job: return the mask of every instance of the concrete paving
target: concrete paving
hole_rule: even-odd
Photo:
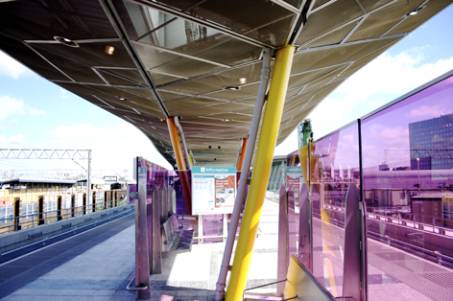
[[[134,267],[134,235],[133,216],[129,216],[111,222],[61,242],[39,250],[16,260],[0,266],[1,279],[0,292],[1,300],[130,300],[135,300],[134,294],[126,291],[125,287]]]
[[[76,238],[81,241],[78,247],[59,248],[56,244],[40,251],[41,256],[30,254],[8,264],[9,268],[0,266],[0,272],[10,273],[15,275],[4,275],[3,287],[10,292],[3,291],[0,295],[5,300],[43,301],[56,300],[70,301],[75,300],[103,301],[108,300],[126,301],[135,300],[135,293],[126,290],[127,283],[133,278],[134,264],[134,248],[135,240],[133,220],[116,226],[123,229],[104,234],[110,236],[101,241],[84,239],[84,233]],[[191,251],[172,251],[164,254],[162,274],[152,275],[150,284],[152,295],[151,300],[211,300],[213,295],[224,248],[224,242],[208,243],[194,244]],[[263,212],[263,216],[251,269],[248,286],[255,286],[275,281],[276,277],[277,228],[276,203],[266,202]],[[25,271],[10,270],[39,260],[44,256],[46,260]],[[274,287],[260,289],[260,292],[273,292]],[[20,284],[14,285],[14,279],[21,279]],[[34,277],[25,277],[29,272]],[[77,254],[76,249],[84,250]],[[114,222],[110,227],[115,227]],[[52,259],[48,258],[51,253]]]
[[[7,265],[0,265],[0,296],[5,300],[47,300],[111,300],[124,301],[135,300],[135,293],[126,290],[127,283],[133,278],[134,264],[134,234],[133,217],[96,228],[90,238],[89,233],[80,235],[75,245],[73,239],[61,243],[60,247],[54,246],[29,255]],[[368,243],[369,275],[369,290],[370,300],[453,300],[453,271],[371,239]],[[162,273],[150,276],[151,300],[193,300],[206,301],[212,299],[224,247],[224,242],[194,244],[191,251],[172,251],[164,254],[163,258]],[[343,246],[343,232],[340,228],[314,220],[315,276],[335,295],[341,295]],[[276,281],[277,267],[278,204],[268,198],[265,204],[249,277],[248,288]],[[275,293],[275,286],[271,286],[253,291],[256,293]],[[335,276],[332,283],[325,276],[329,265],[332,269]],[[27,270],[24,267],[33,263],[33,267]]]
[[[393,247],[368,238],[368,300],[373,301],[387,300],[410,301],[416,300],[421,301],[434,300],[453,301],[453,270],[413,255]],[[314,223],[314,276],[335,296],[342,296],[343,270],[344,230],[315,218]],[[327,277],[330,273],[335,277]]]

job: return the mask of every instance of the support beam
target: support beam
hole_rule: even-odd
[[[243,163],[244,162],[247,145],[247,141],[248,139],[247,137],[243,137],[241,141],[242,141],[241,148],[236,165],[236,169],[239,173],[242,169]]]
[[[176,127],[175,117],[168,117],[166,120],[169,131],[170,137],[174,152],[177,165],[179,171],[187,171],[186,162],[184,158],[184,153],[183,149],[178,132],[177,125]]]
[[[233,263],[231,275],[226,295],[226,301],[235,301],[242,300],[244,291],[251,262],[254,244],[270,175],[274,151],[278,137],[285,99],[290,76],[295,47],[290,45],[277,51],[275,63],[269,92],[269,96],[264,113],[262,123],[259,142],[255,158],[255,163],[248,196],[241,225],[240,232]]]
[[[121,40],[123,45],[137,69],[142,78],[147,85],[149,90],[154,97],[157,104],[165,117],[169,117],[169,113],[163,100],[159,93],[156,89],[155,85],[151,78],[151,77],[133,46],[129,37],[126,29],[112,1],[110,0],[99,0],[99,2],[104,11],[105,14],[116,33]]]
[[[174,153],[177,165],[178,173],[181,182],[185,204],[189,214],[191,213],[191,190],[189,176],[186,161],[184,157],[184,150],[175,120],[175,117],[169,116],[166,120]]]
[[[187,142],[186,142],[184,133],[179,117],[174,117],[175,124],[179,134],[181,143],[182,144],[183,156],[186,163],[186,168],[190,170],[192,165],[192,163],[189,155],[189,151],[187,146]]]
[[[264,104],[266,92],[268,85],[270,73],[271,55],[271,50],[267,49],[264,52],[262,67],[260,77],[260,83],[256,100],[252,122],[250,126],[249,135],[245,149],[245,158],[241,170],[241,175],[239,179],[239,185],[235,200],[234,206],[231,218],[230,225],[228,229],[228,234],[218,279],[216,285],[216,289],[215,300],[219,301],[224,299],[225,295],[225,290],[226,280],[230,265],[231,257],[243,204],[243,200],[245,199],[247,182],[248,177],[255,147],[256,140]]]

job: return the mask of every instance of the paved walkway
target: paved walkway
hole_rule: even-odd
[[[135,300],[135,294],[126,290],[127,283],[133,277],[134,265],[134,220],[132,215],[98,227],[67,240],[29,254],[12,262],[0,265],[0,296],[5,300],[43,301],[60,300],[107,300],[126,301]],[[370,300],[386,300],[390,296],[396,300],[453,300],[453,270],[445,268],[384,244],[370,240],[368,244],[369,255],[369,286]],[[163,258],[163,273],[151,276],[151,288],[152,300],[195,300],[204,301],[211,300],[213,294],[224,247],[224,243],[212,243],[208,244],[194,244],[191,251],[175,251],[165,254]],[[276,280],[278,212],[277,203],[267,200],[265,204],[251,269],[249,275],[249,287],[271,282]],[[325,276],[322,262],[331,261],[336,283],[330,289],[341,295],[343,244],[343,233],[338,227],[323,224],[315,219],[315,274],[321,282]],[[270,293],[274,292],[274,286],[258,291]],[[329,246],[328,251],[324,250],[323,244]]]
[[[214,294],[217,279],[224,249],[224,243],[210,243],[208,244],[193,244],[191,252],[178,251],[167,254],[163,259],[163,274],[151,275],[152,300],[160,300],[161,296],[164,295],[175,298],[172,300],[210,300]],[[248,288],[276,281],[277,271],[277,253],[278,205],[270,201],[266,201],[263,210],[263,215],[260,223],[259,232],[260,233],[256,241],[252,264],[249,274]],[[272,293],[276,290],[274,286],[257,290],[253,292],[268,293]]]
[[[29,254],[12,262],[0,266],[0,294],[1,300],[31,300],[36,301],[65,300],[135,300],[135,295],[125,290],[128,280],[134,267],[134,219],[132,215],[108,223],[76,236]]]
[[[133,217],[129,216],[96,228],[69,239],[50,246],[0,266],[0,300],[18,301],[85,300],[112,300],[123,301],[135,300],[135,293],[126,290],[127,283],[133,278],[134,264],[134,249],[135,239]],[[205,244],[194,244],[191,251],[173,251],[163,255],[163,274],[151,275],[151,284],[152,300],[209,300],[213,295],[224,248],[224,243],[209,243]],[[267,201],[265,207],[249,279],[249,286],[254,286],[275,281],[276,275],[277,229],[277,204]],[[261,291],[273,291],[272,287]]]
[[[447,301],[453,301],[453,269],[447,268],[374,240],[368,239],[367,247],[368,253],[368,290],[369,300],[373,301],[388,300],[391,295],[393,300],[416,301],[440,300]],[[328,289],[335,296],[341,296],[343,273],[344,230],[332,225],[325,223],[318,219],[314,219],[314,274]],[[332,266],[333,279],[329,280],[327,266]]]

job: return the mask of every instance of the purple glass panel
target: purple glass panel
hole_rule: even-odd
[[[300,201],[301,174],[301,168],[299,163],[298,166],[288,166],[286,172],[286,183],[288,199],[288,228],[289,238],[288,243],[289,255],[293,255],[298,256],[299,232],[299,223]]]
[[[131,203],[135,203],[137,199],[137,184],[128,184],[128,202]]]
[[[338,297],[342,296],[344,253],[345,196],[350,185],[359,185],[359,172],[358,124],[356,122],[315,142],[313,154],[315,164],[311,168],[311,196],[313,207],[313,273],[315,277],[333,296]]]
[[[201,237],[202,237],[203,242],[219,242],[223,241],[224,235],[223,237],[224,231],[224,215],[207,215],[197,217],[202,219],[203,224],[202,228],[203,232]]]
[[[153,195],[161,202],[160,206],[161,210],[160,214],[162,221],[165,221],[171,214],[176,212],[175,204],[172,197],[173,192],[174,188],[173,178],[175,177],[175,172],[166,169],[158,165],[139,157],[137,163],[138,165],[147,169],[146,185],[147,189],[147,204],[151,204],[153,199]]]
[[[191,205],[191,201],[187,194],[189,192],[184,192],[184,187],[182,177],[186,177],[185,178],[188,183],[191,187],[191,171],[179,171],[174,173],[173,180],[176,193],[176,213],[180,215],[191,215],[192,213]]]
[[[394,300],[446,300],[451,298],[453,290],[453,271],[446,266],[453,267],[453,77],[449,77],[363,120],[362,124],[364,193],[367,206],[368,250],[368,282],[369,300],[387,300],[389,295]]]

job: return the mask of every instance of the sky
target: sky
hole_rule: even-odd
[[[132,125],[50,82],[36,74],[0,51],[0,148],[89,148],[93,150],[93,160],[92,165],[95,177],[103,175],[118,175],[132,178],[133,160],[134,156],[142,156],[164,167],[171,168],[170,164],[159,154],[147,137]],[[405,93],[453,69],[453,41],[450,30],[453,26],[453,6],[450,6],[403,39],[345,81],[306,117],[311,119],[315,138],[320,137],[378,108]],[[65,169],[77,172],[83,171],[79,165],[71,161],[46,161],[0,160],[0,178],[5,171],[18,170],[31,175],[42,175],[42,170],[48,171]],[[276,148],[275,155],[283,155],[297,149],[297,137],[294,131],[283,143]]]

